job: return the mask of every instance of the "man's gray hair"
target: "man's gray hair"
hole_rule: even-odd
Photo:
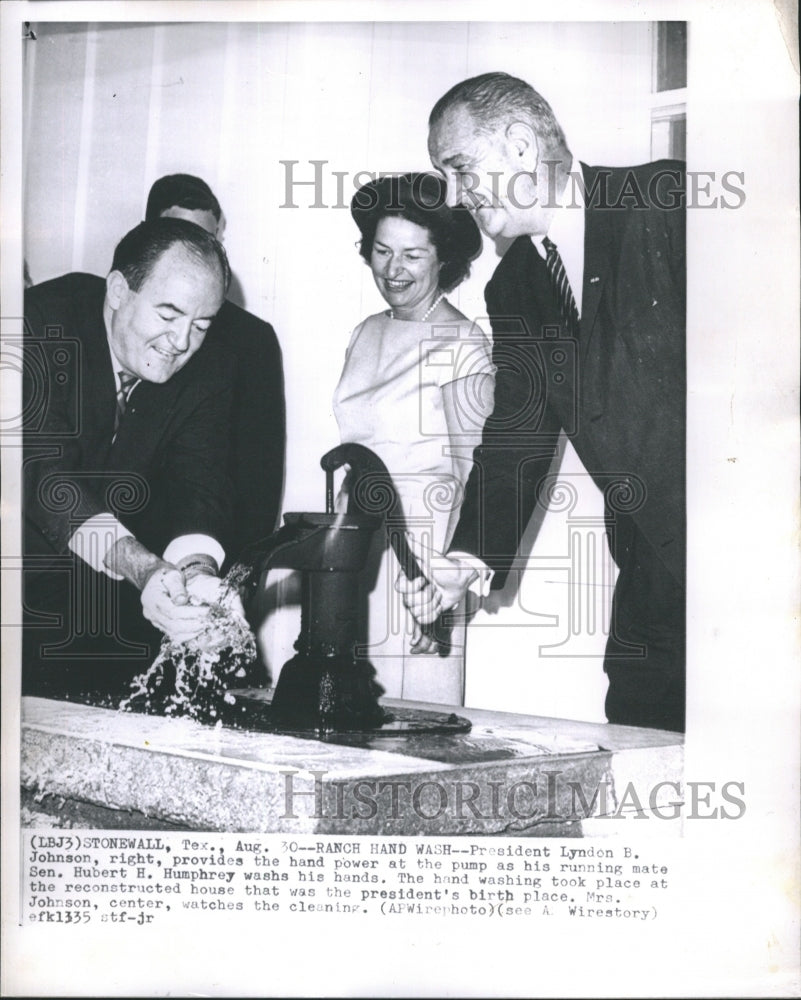
[[[470,114],[478,134],[489,135],[504,130],[510,125],[518,121],[528,124],[545,146],[545,152],[568,148],[564,133],[547,101],[532,87],[524,81],[502,72],[496,72],[480,75],[458,83],[437,101],[429,116],[429,130],[438,125],[446,114],[459,107],[463,107]]]

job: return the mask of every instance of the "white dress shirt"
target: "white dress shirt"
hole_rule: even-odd
[[[557,248],[568,278],[580,318],[582,309],[582,297],[584,262],[585,210],[583,195],[583,178],[579,162],[573,159],[569,173],[576,171],[576,180],[569,180],[557,203],[548,231],[546,235]],[[547,258],[542,235],[531,236],[532,244],[542,258]]]

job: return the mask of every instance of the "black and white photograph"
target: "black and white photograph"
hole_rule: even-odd
[[[9,3],[3,5],[2,459],[3,463],[3,992],[8,995],[399,996],[792,996],[799,987],[798,392],[798,43],[794,5],[735,2],[728,16],[707,3],[521,5],[180,3]]]

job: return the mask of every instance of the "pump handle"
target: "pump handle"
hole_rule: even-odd
[[[349,490],[348,513],[363,513],[392,515],[393,524],[389,529],[390,543],[405,575],[410,581],[425,576],[408,542],[397,492],[389,472],[380,457],[365,446],[353,442],[341,444],[325,454],[320,463],[326,474],[327,506],[330,502],[331,492],[331,478],[333,471],[345,465],[349,466]],[[434,637],[438,620],[433,623],[420,626],[427,637]]]

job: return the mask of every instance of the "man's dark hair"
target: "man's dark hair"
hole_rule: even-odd
[[[437,101],[429,116],[429,129],[438,125],[445,115],[462,106],[470,115],[477,133],[487,135],[497,133],[517,121],[521,121],[529,125],[545,145],[544,154],[559,149],[568,149],[564,133],[547,101],[532,87],[524,81],[502,72],[494,72],[480,75],[458,83]]]
[[[150,190],[147,201],[145,219],[150,220],[160,217],[164,211],[174,207],[195,211],[210,211],[219,224],[221,217],[221,206],[207,183],[200,178],[193,175],[179,173],[164,176],[155,181]]]
[[[216,238],[197,225],[186,220],[173,218],[156,218],[142,222],[122,238],[115,250],[111,269],[122,273],[131,291],[139,291],[162,254],[176,244],[211,269],[219,271],[223,279],[224,290],[228,290],[231,274],[227,256],[223,247]]]

